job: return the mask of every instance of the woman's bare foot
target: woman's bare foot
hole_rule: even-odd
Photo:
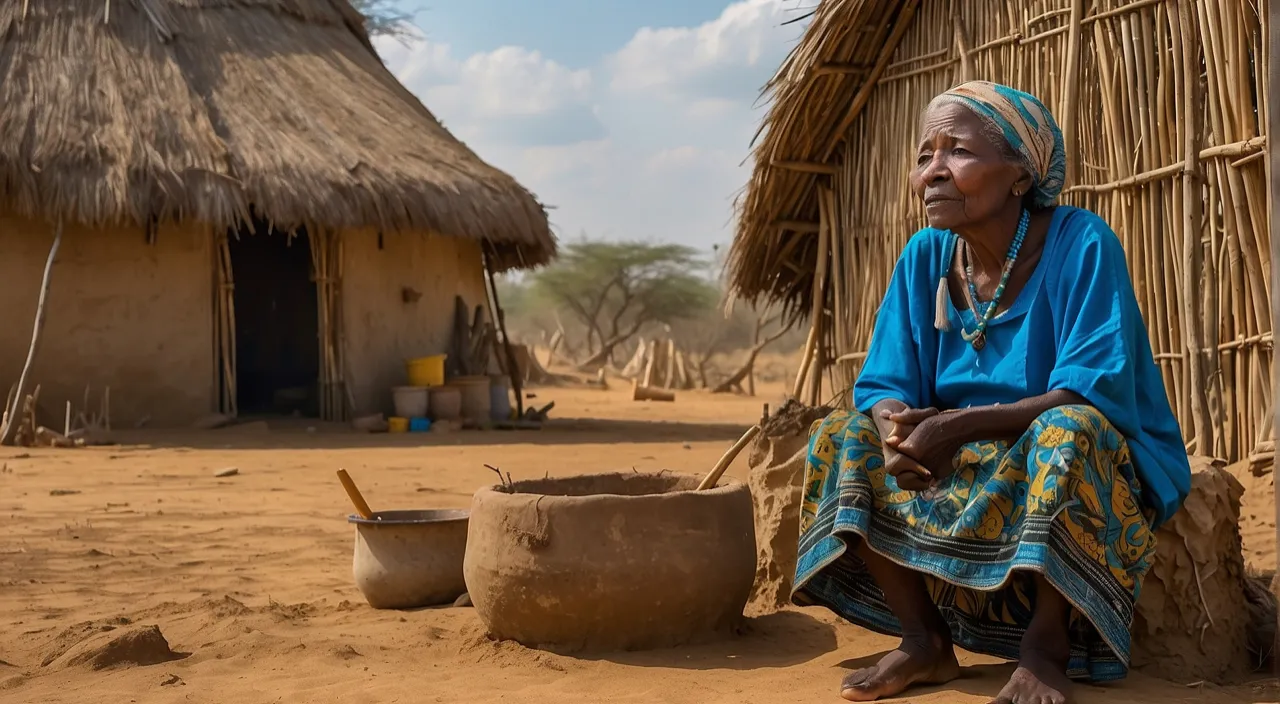
[[[991,704],[1070,704],[1071,700],[1069,696],[1070,682],[1065,673],[1065,668],[1051,658],[1041,657],[1034,653],[1024,650],[1018,666],[1008,682]]]
[[[920,638],[904,639],[899,648],[885,655],[876,665],[855,671],[844,678],[841,687],[841,697],[849,701],[865,702],[896,695],[915,685],[937,685],[949,682],[959,676],[959,665],[949,638],[939,636]]]
[[[1070,657],[1069,620],[1072,608],[1060,592],[1041,575],[1035,575],[1036,597],[1034,616],[1022,640],[1018,666],[1008,682],[991,704],[1070,704],[1069,692],[1071,685],[1066,673]]]

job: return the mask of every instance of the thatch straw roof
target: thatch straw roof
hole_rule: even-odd
[[[813,13],[805,35],[763,90],[771,104],[754,146],[754,170],[738,205],[738,227],[728,261],[730,285],[736,295],[753,301],[760,297],[785,302],[792,313],[807,313],[811,307],[813,273],[816,267],[819,213],[818,183],[837,173],[840,141],[848,131],[851,110],[863,107],[875,85],[866,79],[898,27],[904,29],[912,20],[920,0],[823,0]]]
[[[61,220],[99,227],[171,222],[204,223],[216,228],[232,226],[256,214],[285,229],[299,227],[427,232],[486,241],[497,269],[545,264],[556,247],[543,207],[510,176],[487,164],[445,130],[436,118],[388,72],[372,48],[360,15],[342,0],[0,0],[0,210],[49,221]]]

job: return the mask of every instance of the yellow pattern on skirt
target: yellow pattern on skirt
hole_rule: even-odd
[[[801,514],[800,554],[793,596],[796,603],[825,605],[853,623],[894,636],[901,632],[879,589],[846,541],[863,538],[875,552],[925,575],[929,590],[950,626],[954,642],[967,650],[1013,659],[1033,612],[1035,583],[1030,573],[1040,573],[1075,606],[1069,676],[1100,681],[1124,678],[1129,666],[1129,629],[1141,582],[1154,555],[1155,543],[1125,440],[1092,406],[1066,406],[1044,413],[1017,442],[976,442],[965,445],[956,456],[954,473],[927,492],[903,492],[886,470],[877,425],[865,414],[840,411],[816,425],[810,441]]]

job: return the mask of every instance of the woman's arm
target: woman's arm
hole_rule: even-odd
[[[882,442],[888,440],[893,434],[896,425],[895,421],[890,420],[890,416],[909,410],[908,405],[895,399],[887,399],[874,404],[870,415],[876,426]],[[885,447],[886,453],[891,448]]]
[[[981,440],[1012,440],[1021,436],[1039,416],[1059,406],[1087,404],[1086,400],[1077,393],[1067,390],[1055,390],[1010,404],[974,407],[941,414],[949,428],[949,434],[958,445]]]
[[[871,416],[877,428],[882,444],[886,471],[895,478],[900,489],[907,491],[919,491],[926,488],[931,480],[931,473],[917,460],[898,451],[898,444],[915,433],[918,421],[931,415],[936,415],[936,411],[927,412],[911,409],[904,403],[895,399],[886,399],[875,404],[872,408]]]
[[[943,412],[924,419],[904,436],[900,432],[895,440],[886,440],[886,467],[890,461],[889,448],[914,461],[927,470],[933,478],[944,479],[953,470],[953,459],[962,446],[970,442],[988,440],[1012,440],[1021,436],[1041,414],[1061,406],[1088,403],[1081,395],[1066,390],[1056,390],[1011,404],[983,406]],[[896,412],[885,419],[892,427],[895,417],[901,418],[913,412],[909,410]]]

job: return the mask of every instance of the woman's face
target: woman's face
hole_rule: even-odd
[[[981,119],[963,105],[944,103],[929,109],[922,121],[922,133],[911,181],[914,193],[923,201],[931,227],[956,231],[988,221],[1012,207],[1020,208],[1023,194],[1030,188],[1031,178],[1025,168],[1007,158],[1004,149],[988,137]]]

